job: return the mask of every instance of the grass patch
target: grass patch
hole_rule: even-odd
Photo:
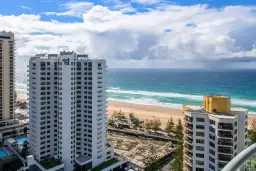
[[[92,169],[92,171],[100,171],[120,161],[116,159],[111,159],[103,163],[96,167],[97,168]]]
[[[49,169],[59,165],[62,164],[61,160],[57,159],[47,159],[40,162],[40,163],[45,169]]]

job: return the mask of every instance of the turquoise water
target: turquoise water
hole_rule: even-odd
[[[0,149],[0,158],[6,157],[7,155],[7,153],[2,149]]]
[[[219,94],[233,97],[232,98],[232,105],[235,107],[239,107],[248,108],[250,112],[256,112],[256,70],[171,70],[137,69],[113,69],[109,71],[109,84],[108,97],[111,99],[115,99],[129,102],[147,104],[151,104],[170,107],[181,108],[182,105],[187,104],[201,105],[203,96],[213,94]]]
[[[184,69],[180,70],[168,69],[108,69],[108,98],[116,100],[142,104],[146,104],[164,106],[168,107],[181,108],[182,105],[190,104],[201,105],[203,96],[213,94],[219,94],[233,97],[232,98],[232,106],[239,107],[248,108],[250,112],[256,112],[256,70],[190,70]],[[26,70],[17,72],[17,79],[16,88],[19,90],[26,91]]]
[[[25,141],[28,142],[28,138],[24,137],[22,138],[16,138],[16,142],[19,143],[24,143]]]

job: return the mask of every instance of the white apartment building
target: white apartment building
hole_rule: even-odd
[[[48,158],[62,159],[66,171],[72,171],[75,167],[81,170],[88,170],[113,157],[113,148],[108,149],[106,145],[106,128],[107,124],[106,109],[106,104],[107,68],[105,59],[89,59],[87,55],[80,55],[73,52],[60,52],[60,54],[40,54],[30,59],[29,64],[29,126],[30,130],[29,141],[29,148],[31,153],[38,162]]]
[[[0,31],[0,121],[2,121],[9,120],[14,118],[13,113],[14,115],[14,62],[14,44],[15,46],[14,38],[14,34],[11,32],[2,31],[1,33]]]
[[[204,106],[184,106],[185,121],[184,154],[184,166],[186,171],[219,171],[233,158],[239,153],[247,147],[248,141],[248,133],[247,129],[248,125],[248,110],[240,108],[231,108],[231,98],[223,96],[204,96]]]

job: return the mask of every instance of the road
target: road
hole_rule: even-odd
[[[157,140],[168,141],[172,141],[170,142],[176,143],[181,142],[180,140],[166,136],[160,134],[160,135],[155,134],[157,133],[151,133],[139,131],[136,131],[124,129],[108,128],[108,130],[109,132],[120,133],[133,136],[147,138]]]

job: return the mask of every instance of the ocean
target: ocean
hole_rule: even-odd
[[[202,100],[204,95],[210,95],[212,94],[230,96],[232,97],[232,106],[237,107],[241,107],[249,109],[250,114],[256,112],[256,70],[206,70],[172,69],[108,69],[108,97],[109,99],[133,103],[140,104],[154,105],[175,108],[182,108],[182,105],[191,104],[198,105],[202,105]],[[27,91],[27,87],[26,70],[17,70],[16,89],[20,91]]]

